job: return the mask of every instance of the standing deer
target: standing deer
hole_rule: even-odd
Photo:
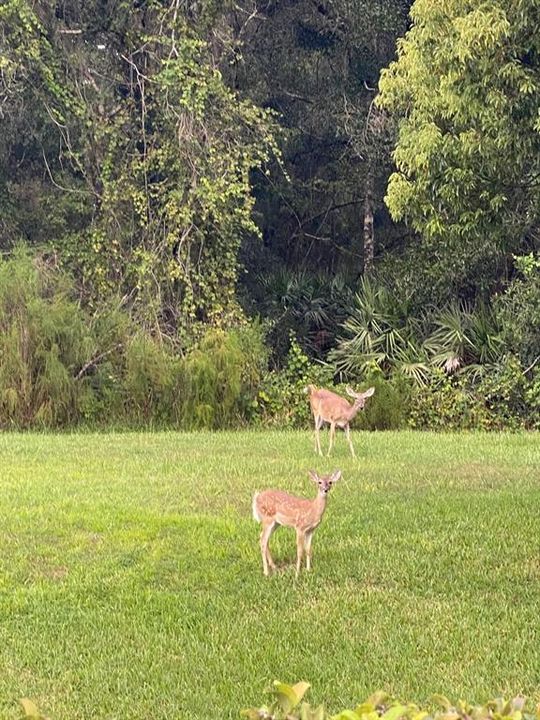
[[[352,405],[345,399],[335,393],[325,389],[318,389],[313,385],[308,385],[306,389],[309,394],[309,400],[315,423],[315,436],[316,440],[315,449],[322,456],[319,431],[324,422],[330,423],[330,432],[328,454],[329,456],[334,440],[336,426],[343,428],[353,457],[355,454],[350,435],[350,423],[359,411],[364,407],[366,399],[374,394],[376,388],[372,387],[362,393],[357,393],[347,386],[346,393],[355,399]]]
[[[341,478],[341,471],[337,470],[330,475],[320,476],[314,471],[309,471],[309,477],[318,485],[318,495],[312,500],[290,495],[283,491],[271,489],[256,493],[253,498],[253,516],[255,520],[262,523],[262,528],[260,539],[264,575],[269,576],[269,568],[275,571],[275,566],[269,550],[269,539],[278,525],[295,528],[297,539],[296,577],[299,574],[304,550],[306,555],[306,569],[310,571],[312,554],[311,547],[313,533],[320,523],[326,507],[327,495],[333,484]]]

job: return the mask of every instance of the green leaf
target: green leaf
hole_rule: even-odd
[[[324,720],[324,708],[322,704],[316,708],[312,708],[308,703],[302,703],[300,711],[300,720]]]
[[[331,720],[360,720],[360,716],[355,712],[351,710],[345,710],[338,714],[339,715],[332,716]]]
[[[37,720],[43,718],[34,702],[27,698],[24,698],[19,701],[26,717],[34,718]]]
[[[363,717],[372,715],[374,712],[377,716],[376,710],[376,706],[382,704],[379,702],[373,703],[369,700],[363,703],[362,703],[355,708],[356,714]]]
[[[381,720],[397,720],[401,717],[407,714],[407,707],[403,705],[395,705],[388,710],[381,716]]]
[[[254,708],[247,708],[242,710],[241,710],[240,714],[242,717],[246,717],[250,720],[260,720],[261,716],[261,712],[258,709]]]
[[[297,683],[292,687],[298,699],[297,703],[301,701],[307,691],[310,687],[309,683],[301,681]]]
[[[452,703],[450,702],[448,698],[440,694],[434,694],[431,699],[434,703],[442,707],[446,710],[448,710],[452,707]]]
[[[389,698],[388,694],[383,691],[377,691],[369,696],[366,700],[364,704],[370,704],[374,706],[372,709],[387,702],[388,698]]]
[[[278,704],[285,713],[289,713],[302,699],[305,693],[310,686],[307,682],[300,682],[292,686],[278,681],[274,681],[274,685],[276,692]]]

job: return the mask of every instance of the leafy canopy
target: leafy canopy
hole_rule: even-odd
[[[411,11],[413,27],[398,44],[398,59],[381,74],[379,104],[399,119],[399,134],[394,156],[396,170],[390,177],[386,201],[394,219],[404,219],[439,252],[440,271],[452,274],[446,262],[452,261],[457,286],[472,277],[494,278],[511,252],[526,249],[538,242],[540,207],[540,7],[535,0],[490,0],[480,3],[463,0],[416,0]]]

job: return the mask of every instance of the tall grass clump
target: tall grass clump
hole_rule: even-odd
[[[122,385],[123,387],[125,422],[137,425],[152,423],[166,424],[174,419],[175,397],[174,389],[178,378],[180,362],[166,344],[139,330],[129,338],[124,350],[125,368]]]
[[[155,336],[139,326],[126,309],[110,299],[101,306],[86,310],[78,302],[71,279],[55,265],[39,257],[32,257],[26,249],[19,249],[9,258],[0,260],[0,428],[58,428],[78,425],[140,427],[153,426],[185,428],[223,428],[247,423],[255,412],[258,388],[267,362],[267,354],[260,326],[247,324],[226,330],[210,329],[185,355],[179,351],[173,338],[162,335]]]
[[[261,330],[258,325],[245,326],[229,330],[209,329],[198,345],[187,355],[182,364],[180,373],[183,402],[181,406],[180,425],[191,429],[208,428],[223,428],[245,423],[252,418],[256,405],[256,394],[266,365],[267,355]]]
[[[77,375],[84,362],[91,344],[84,316],[73,297],[73,288],[68,278],[42,261],[31,258],[25,250],[20,249],[9,259],[0,261],[0,427],[63,426],[75,421],[79,413],[79,386]]]

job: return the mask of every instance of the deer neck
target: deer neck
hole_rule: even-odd
[[[357,401],[353,403],[353,404],[349,406],[349,410],[347,414],[347,418],[346,418],[348,422],[352,421],[357,414],[361,408],[362,406],[360,402]]]
[[[319,491],[313,503],[313,507],[319,519],[321,518],[324,513],[326,507],[327,499],[327,494],[320,492]]]

